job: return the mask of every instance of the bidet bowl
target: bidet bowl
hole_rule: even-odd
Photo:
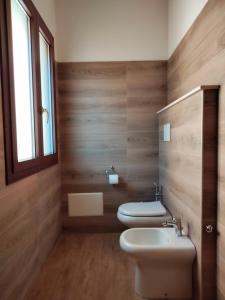
[[[170,297],[176,299],[188,298],[192,296],[192,266],[196,251],[192,241],[186,236],[177,237],[177,236],[174,228],[132,228],[123,232],[120,237],[120,247],[134,259],[136,264],[135,277],[135,288],[137,293],[146,298],[166,298]]]
[[[195,248],[193,244],[190,239],[186,236],[179,237],[177,236],[174,228],[133,228],[125,231],[121,234],[120,239],[120,245],[122,249],[126,252],[142,258],[144,254],[147,255],[149,260],[155,259],[156,257],[160,257],[164,260],[168,260],[175,256],[177,260],[178,259],[182,259],[191,260],[195,257]]]
[[[123,249],[126,250],[130,251],[133,247],[135,248],[148,247],[146,248],[163,246],[171,244],[171,240],[174,239],[174,229],[172,228],[132,228],[134,229],[129,229],[125,231],[121,234],[120,240],[122,244],[120,245],[126,248]]]

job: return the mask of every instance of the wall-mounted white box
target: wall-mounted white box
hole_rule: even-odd
[[[103,215],[103,193],[99,192],[101,193],[74,193],[68,194],[68,212],[69,216],[99,216]]]
[[[169,142],[171,139],[171,127],[170,123],[167,123],[163,125],[163,141],[165,142]]]

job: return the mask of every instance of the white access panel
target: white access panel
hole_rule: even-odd
[[[101,193],[72,193],[68,194],[68,212],[69,216],[99,216],[103,215],[103,193],[99,192]]]

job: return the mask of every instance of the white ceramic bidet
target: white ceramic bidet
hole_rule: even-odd
[[[123,232],[120,237],[120,247],[134,259],[136,264],[135,275],[135,289],[138,294],[145,298],[149,299],[162,298],[187,299],[192,297],[192,267],[196,252],[193,244],[189,238],[185,236],[178,237],[174,228],[132,228]]]

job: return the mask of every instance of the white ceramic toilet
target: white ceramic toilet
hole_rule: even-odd
[[[150,202],[133,202],[127,203],[120,205],[118,209],[117,216],[120,222],[131,228],[134,227],[160,227],[164,221],[171,219],[171,215],[169,213],[160,201],[152,201]]]
[[[135,228],[129,229],[123,232],[120,237],[120,246],[130,257],[134,259],[135,265],[135,289],[138,294],[144,298],[149,299],[192,299],[192,267],[196,252],[195,248],[191,240],[186,236],[178,236],[174,228],[162,228]]]

